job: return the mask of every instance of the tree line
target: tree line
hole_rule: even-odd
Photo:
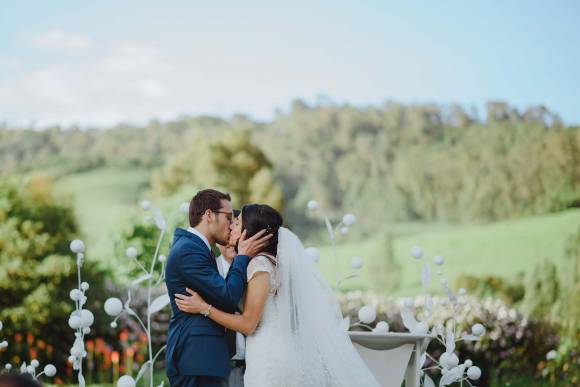
[[[304,207],[309,198],[316,198],[332,214],[338,216],[347,210],[356,212],[367,224],[388,221],[429,221],[480,222],[552,212],[580,205],[580,127],[566,125],[553,113],[541,106],[518,110],[502,102],[487,103],[484,116],[457,105],[405,105],[393,102],[365,107],[327,103],[311,105],[296,99],[286,113],[278,113],[270,122],[258,122],[240,114],[227,119],[207,116],[187,116],[168,122],[151,121],[145,126],[119,125],[113,128],[66,128],[54,127],[43,130],[0,127],[0,172],[5,175],[48,171],[56,176],[108,166],[149,168],[152,172],[151,189],[159,195],[168,195],[185,185],[216,185],[233,191],[241,201],[262,200],[284,208],[286,216],[293,224],[305,224]]]

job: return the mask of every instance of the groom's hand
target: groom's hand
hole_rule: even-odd
[[[238,246],[238,253],[241,255],[246,255],[252,258],[261,251],[267,244],[271,237],[274,235],[270,233],[266,235],[266,230],[262,230],[257,233],[253,236],[247,239],[246,238],[246,230],[244,230],[240,238]]]

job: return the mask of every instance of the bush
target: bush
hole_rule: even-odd
[[[24,360],[29,360],[38,351],[40,361],[53,361],[59,370],[64,369],[74,335],[68,325],[68,318],[74,305],[69,296],[70,290],[77,287],[76,258],[69,250],[69,242],[79,234],[72,207],[58,201],[52,194],[52,181],[48,178],[34,178],[19,188],[16,184],[5,182],[0,183],[0,320],[4,322],[3,336],[12,344],[8,349],[9,357],[7,361],[20,364]],[[86,260],[83,266],[83,277],[90,285],[87,308],[94,312],[95,318],[93,330],[100,331],[105,321],[102,317],[102,302],[97,295],[103,294],[103,283],[107,275],[93,262]]]
[[[482,369],[483,373],[478,385],[488,385],[491,379],[508,382],[527,374],[539,378],[544,376],[543,369],[547,353],[558,346],[558,327],[542,320],[532,319],[498,299],[487,298],[482,303],[470,297],[463,308],[463,313],[455,314],[451,308],[437,308],[434,313],[428,320],[430,325],[442,323],[454,317],[461,331],[468,331],[473,324],[480,323],[486,327],[487,332],[480,342],[459,342],[456,350],[461,361],[469,358]],[[357,291],[339,296],[344,315],[356,321],[359,308],[365,305],[373,305],[377,310],[377,321],[383,320],[388,322],[392,331],[405,331],[400,315],[400,303],[393,300],[386,301],[378,296]],[[437,357],[445,350],[439,341],[431,341],[428,352]],[[421,314],[424,297],[414,299],[419,315]],[[435,297],[435,302],[441,301]]]

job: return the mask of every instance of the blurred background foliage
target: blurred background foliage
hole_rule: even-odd
[[[73,305],[67,294],[75,283],[74,258],[67,247],[71,239],[82,237],[87,245],[87,258],[82,275],[90,283],[89,308],[95,312],[100,338],[113,334],[102,314],[102,302],[111,294],[119,294],[119,286],[134,268],[122,262],[127,245],[137,246],[141,259],[149,260],[159,231],[138,210],[139,200],[149,199],[167,216],[202,187],[216,187],[232,193],[235,208],[249,202],[268,203],[283,211],[286,222],[310,245],[325,240],[321,220],[305,212],[306,202],[314,197],[335,221],[346,212],[353,212],[360,222],[339,240],[342,261],[337,265],[329,260],[330,248],[322,245],[320,267],[329,276],[337,270],[350,271],[350,256],[362,256],[365,263],[359,277],[344,283],[344,291],[363,291],[378,297],[412,295],[421,292],[419,269],[407,255],[412,245],[421,244],[429,255],[445,255],[447,276],[457,287],[466,287],[474,298],[496,300],[519,313],[501,341],[484,345],[525,357],[521,364],[495,358],[483,359],[482,369],[492,369],[486,380],[506,380],[530,367],[529,378],[578,381],[580,306],[580,127],[567,125],[542,105],[518,110],[502,102],[489,102],[484,114],[458,105],[407,105],[391,102],[378,106],[339,105],[327,102],[310,105],[296,99],[286,112],[280,112],[269,122],[257,122],[241,114],[230,117],[186,116],[167,122],[152,120],[145,126],[120,125],[110,128],[53,127],[41,130],[0,126],[0,315],[10,336],[29,332],[43,337],[65,353],[73,338],[65,320]],[[549,334],[550,339],[540,345],[530,336]],[[171,239],[169,234],[162,243],[161,254],[167,254]],[[169,229],[187,222],[183,216],[171,221]],[[490,311],[482,321],[492,327],[495,318]],[[104,353],[114,352],[117,341],[110,348],[101,342]],[[558,356],[546,360],[548,349],[555,349]],[[165,329],[163,323],[157,328],[160,336]]]

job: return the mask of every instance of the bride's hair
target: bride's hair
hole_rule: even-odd
[[[242,219],[242,228],[246,230],[246,238],[253,236],[261,230],[266,229],[267,233],[272,233],[273,235],[268,244],[263,248],[263,252],[276,256],[277,254],[278,236],[278,232],[283,223],[283,217],[278,211],[268,205],[260,204],[248,204],[243,207],[241,211]]]

